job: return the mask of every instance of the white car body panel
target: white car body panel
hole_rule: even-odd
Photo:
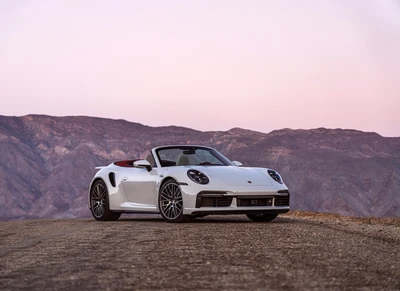
[[[183,198],[183,215],[220,214],[231,214],[261,211],[281,213],[289,211],[289,205],[279,206],[274,203],[283,196],[290,197],[287,186],[274,180],[268,173],[268,168],[238,167],[233,164],[225,166],[210,166],[190,165],[162,167],[156,151],[169,146],[155,148],[151,150],[156,166],[149,171],[144,167],[127,167],[119,166],[113,163],[105,167],[95,167],[99,170],[95,175],[90,184],[89,192],[94,182],[99,179],[103,180],[107,187],[109,198],[109,207],[111,211],[146,213],[159,213],[158,198],[160,187],[166,179],[173,179],[179,183]],[[216,196],[222,199],[231,197],[233,202],[228,206],[211,207],[203,206],[199,207],[199,200]],[[272,205],[255,206],[240,206],[238,201],[247,197],[257,199],[266,197],[272,201]],[[204,185],[195,183],[189,178],[187,173],[189,169],[201,171],[209,178],[209,183]],[[110,174],[115,176],[114,186]],[[209,148],[201,146],[192,146],[194,147]],[[181,145],[176,147],[185,147]]]

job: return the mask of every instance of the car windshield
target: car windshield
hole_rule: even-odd
[[[173,146],[175,147],[169,147],[161,148],[156,150],[157,155],[162,167],[177,166],[191,165],[210,166],[227,166],[232,164],[228,159],[221,154],[215,150],[210,148],[197,147],[193,147],[185,146],[179,147]]]

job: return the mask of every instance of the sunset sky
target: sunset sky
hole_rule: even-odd
[[[384,136],[400,136],[400,0],[306,0],[302,1],[252,0],[148,0],[144,1],[54,0],[0,0],[0,115],[48,114],[57,116],[85,115],[127,120],[153,126],[177,125],[202,130],[227,130],[235,126],[263,132],[284,128],[347,128],[378,132]]]

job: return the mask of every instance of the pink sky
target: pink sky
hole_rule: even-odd
[[[400,136],[400,2],[396,0],[256,1],[211,0],[109,1],[86,0],[52,1],[28,0],[24,1],[2,0],[0,4],[0,115],[46,114],[59,116],[72,115],[86,115],[129,120],[153,126],[174,125],[189,127],[200,130],[223,130],[239,127],[265,132],[283,128],[348,128],[377,132],[384,136]]]

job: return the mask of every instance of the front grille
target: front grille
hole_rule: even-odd
[[[246,207],[255,206],[253,207],[262,206],[272,206],[272,197],[268,198],[237,198],[237,206],[240,207]]]
[[[231,205],[232,201],[232,197],[201,197],[201,200],[200,207],[228,207]]]
[[[276,197],[275,198],[275,206],[289,206],[289,196],[278,196]]]

